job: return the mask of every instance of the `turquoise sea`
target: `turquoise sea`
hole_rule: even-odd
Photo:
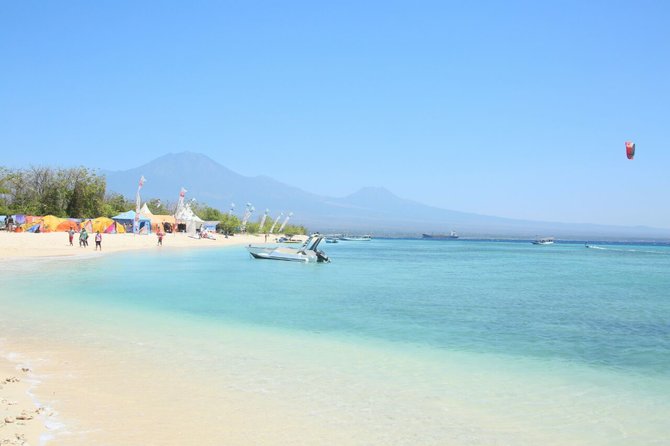
[[[264,394],[309,412],[314,419],[355,432],[360,444],[469,445],[662,445],[670,443],[670,279],[670,246],[600,244],[596,250],[577,244],[542,246],[513,242],[395,240],[325,244],[331,264],[301,264],[253,260],[242,247],[209,250],[136,252],[79,260],[39,260],[29,265],[7,264],[0,273],[3,336],[57,336],[103,349],[132,347],[156,363],[179,355],[184,367],[210,377],[213,384],[256,394]]]

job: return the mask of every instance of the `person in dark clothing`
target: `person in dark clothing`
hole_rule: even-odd
[[[102,236],[100,232],[98,230],[95,236],[95,250],[101,249]]]

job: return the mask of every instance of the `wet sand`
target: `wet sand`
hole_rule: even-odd
[[[31,396],[35,386],[33,372],[18,354],[8,354],[0,357],[0,445],[37,445],[42,434],[46,429],[45,425],[52,413],[35,402]]]
[[[46,340],[22,340],[18,345],[0,341],[0,352],[23,349],[18,363],[0,359],[1,376],[17,376],[21,381],[3,385],[1,410],[14,417],[24,412],[35,417],[29,421],[11,423],[0,429],[0,444],[66,446],[112,445],[118,446],[145,445],[274,445],[357,444],[355,434],[312,420],[307,413],[270,395],[243,391],[225,383],[208,381],[207,375],[190,372],[179,364],[179,358],[174,358],[174,366],[168,368],[146,361],[130,349],[99,352],[88,346],[53,343]],[[15,371],[14,367],[32,362],[30,372]],[[36,381],[33,387],[23,376],[31,376]],[[35,401],[30,400],[29,391],[34,392]]]

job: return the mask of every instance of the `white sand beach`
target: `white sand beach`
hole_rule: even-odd
[[[64,257],[94,255],[134,250],[188,248],[207,248],[231,246],[242,246],[251,243],[264,243],[264,235],[237,235],[226,238],[218,233],[214,239],[199,239],[190,237],[183,233],[166,234],[163,240],[163,246],[157,246],[157,238],[155,234],[145,235],[121,234],[102,234],[102,251],[95,251],[94,234],[89,234],[89,247],[83,248],[78,247],[78,234],[74,238],[74,246],[69,246],[68,234],[63,232],[39,233],[8,233],[0,230],[0,260],[13,260],[21,261],[32,258],[45,257]],[[268,242],[273,240],[268,236]]]
[[[234,388],[222,389],[196,375],[185,375],[176,357],[172,368],[160,367],[135,355],[127,349],[101,352],[92,347],[76,346],[63,342],[35,339],[8,342],[0,340],[0,376],[0,444],[21,445],[89,446],[94,445],[204,445],[295,444],[295,438],[301,438],[300,444],[356,444],[347,441],[348,433],[315,423],[301,411],[273,399],[238,391]],[[22,415],[29,415],[33,419],[20,421]],[[11,354],[12,360],[7,359],[7,352],[22,351]],[[11,421],[3,425],[5,417],[12,417]]]
[[[109,352],[92,360],[94,352],[81,351],[81,346],[41,337],[21,338],[7,334],[13,328],[5,326],[0,335],[0,444],[19,445],[60,444],[64,445],[107,444],[121,445],[150,444],[220,444],[218,439],[226,439],[233,444],[247,444],[247,440],[264,441],[254,431],[257,422],[280,429],[291,421],[279,410],[273,410],[265,403],[252,402],[232,392],[222,401],[207,394],[207,385],[177,377],[170,371],[139,363],[131,367],[126,364],[137,361],[126,353]],[[14,233],[0,232],[0,265],[7,262],[27,264],[43,258],[64,258],[87,261],[108,254],[134,250],[166,250],[232,247],[264,242],[264,235],[216,236],[216,240],[191,238],[184,234],[167,234],[159,247],[156,235],[103,234],[102,251],[95,251],[91,236],[87,248],[79,248],[76,234],[73,247],[69,245],[67,233]],[[61,426],[68,426],[87,435],[70,435]],[[220,425],[222,414],[233,424]]]
[[[31,378],[32,372],[29,367],[21,362],[21,357],[15,354],[0,358],[0,444],[17,445],[31,444],[38,445],[40,437],[46,429],[45,423],[52,414],[43,407],[35,402],[31,397],[31,392],[34,388],[34,383]]]

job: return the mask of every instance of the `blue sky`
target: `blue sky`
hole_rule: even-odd
[[[0,6],[0,165],[23,167],[31,164],[84,165],[115,170],[135,167],[168,152],[192,151],[204,153],[233,170],[246,175],[267,175],[318,194],[344,196],[364,186],[383,186],[402,197],[449,209],[539,220],[670,227],[670,25],[670,3],[599,1],[587,2],[423,2],[289,2],[48,2],[3,2]],[[638,143],[636,160],[627,161],[623,143],[629,139]]]

